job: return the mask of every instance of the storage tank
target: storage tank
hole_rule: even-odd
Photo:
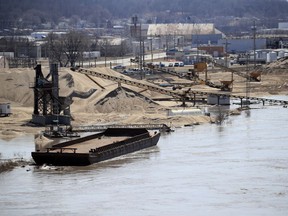
[[[257,52],[257,58],[260,59],[266,59],[267,53],[266,51],[260,51],[262,52]]]
[[[283,58],[285,55],[285,53],[282,49],[280,52],[279,50],[278,57],[279,58]]]
[[[271,61],[276,61],[277,59],[277,53],[275,52],[271,52],[270,57],[271,57]]]
[[[269,52],[267,55],[267,63],[269,63],[277,60],[277,56],[276,52]]]

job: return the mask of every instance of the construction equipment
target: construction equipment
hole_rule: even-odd
[[[217,63],[214,61],[210,59],[207,59],[207,62],[211,63],[210,62],[214,64],[214,66],[218,67],[224,70],[228,71],[241,77],[245,78],[250,81],[260,82],[262,80],[259,78],[261,74],[261,72],[255,73],[254,72],[250,73],[244,73],[231,68],[225,66]]]
[[[59,97],[59,89],[58,72],[58,68],[56,64],[50,64],[50,72],[45,78],[41,69],[41,65],[37,65],[35,68],[36,77],[35,75],[35,82],[30,87],[34,89],[34,109],[32,118],[32,122],[36,124],[44,125],[51,124],[57,124],[70,125],[70,104],[72,103],[66,101],[66,98],[62,97]]]
[[[265,102],[288,105],[288,101],[262,98],[254,97],[248,97],[240,95],[234,95],[230,93],[221,93],[200,91],[192,90],[190,87],[188,90],[178,91],[174,91],[168,90],[164,88],[147,83],[137,81],[117,76],[104,74],[96,71],[89,70],[82,68],[72,68],[73,71],[84,74],[94,76],[105,79],[133,86],[141,88],[160,93],[166,95],[172,96],[173,98],[182,100],[183,104],[184,105],[185,105],[185,101],[194,101],[194,105],[195,105],[195,101],[196,95],[198,95],[202,97],[206,95],[215,95],[218,97],[227,97],[239,99],[242,101],[243,99],[254,100],[261,102],[264,104]]]
[[[233,80],[220,80],[221,84],[222,84],[221,89],[223,91],[232,91],[232,88]]]
[[[199,62],[194,65],[194,69],[198,72],[202,72],[207,69],[207,65],[206,62]]]

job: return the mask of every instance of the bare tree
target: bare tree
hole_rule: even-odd
[[[48,35],[47,39],[48,51],[49,55],[49,59],[51,63],[59,63],[60,65],[60,67],[63,67],[65,65],[67,65],[67,59],[65,55],[64,54],[64,45],[62,41],[60,36],[59,36],[54,33],[52,33]]]
[[[74,67],[76,62],[82,55],[85,50],[88,46],[88,37],[84,34],[80,32],[74,31],[70,31],[63,37],[64,53],[66,55],[67,59],[70,64],[71,67]]]
[[[123,40],[122,39],[120,46],[118,46],[117,55],[118,56],[122,57],[126,54],[132,51],[129,47],[127,43],[127,41]]]
[[[228,119],[228,113],[224,111],[222,107],[221,106],[217,106],[216,118],[215,119],[217,124],[221,125],[225,122],[224,121]]]
[[[77,60],[79,60],[82,55],[84,50],[88,47],[89,41],[87,36],[83,33],[75,31],[71,31],[66,34],[61,36],[54,33],[51,33],[47,38],[49,53],[49,57],[51,62],[57,62],[59,63],[61,67],[66,66],[70,63],[70,67],[74,67]]]

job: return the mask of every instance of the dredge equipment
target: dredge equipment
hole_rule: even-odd
[[[247,74],[248,73],[244,73],[231,68],[225,66],[217,63],[214,61],[210,59],[207,59],[208,64],[209,63],[211,62],[215,66],[227,71],[228,71],[241,77],[245,78],[250,81],[259,82],[261,81],[261,72],[258,72],[254,71]]]
[[[58,72],[58,68],[56,64],[50,64],[50,71],[46,77],[43,75],[40,64],[35,67],[35,83],[30,84],[30,88],[33,88],[34,92],[34,109],[32,117],[32,122],[36,124],[43,125],[59,124],[66,125],[70,125],[70,104],[65,97],[59,97],[59,89]]]

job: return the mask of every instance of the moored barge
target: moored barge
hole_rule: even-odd
[[[37,165],[42,165],[44,164],[58,166],[83,166],[88,165],[130,153],[153,146],[157,145],[158,141],[160,137],[160,133],[156,131],[152,133],[145,129],[125,128],[108,128],[103,132],[71,140],[54,145],[50,148],[45,149],[44,151],[38,150],[31,153],[34,160]]]

